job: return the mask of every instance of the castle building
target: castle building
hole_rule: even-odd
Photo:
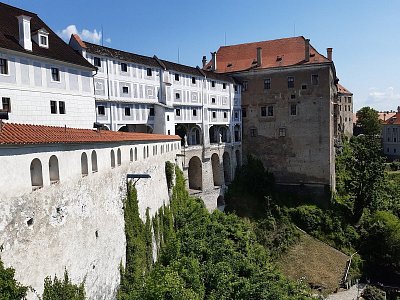
[[[322,55],[303,37],[288,38],[220,47],[208,64],[204,64],[204,69],[231,75],[242,84],[243,150],[243,155],[252,154],[261,159],[264,165],[273,172],[278,183],[285,185],[294,185],[335,188],[335,142],[338,135],[337,117],[334,113],[338,94],[336,71],[332,58],[332,48],[327,48],[327,56]]]
[[[95,103],[93,94],[92,75],[95,70],[94,66],[80,56],[59,37],[34,13],[0,3],[0,94],[1,100],[0,109],[9,112],[9,119],[13,122],[60,126],[71,126],[85,128],[92,128],[95,120]]]
[[[400,106],[399,106],[396,113],[384,121],[382,123],[382,144],[384,153],[389,159],[393,160],[400,159]]]
[[[338,123],[338,127],[337,129],[339,134],[342,134],[350,138],[353,134],[353,94],[344,87],[338,83],[338,98],[337,105],[335,113],[338,117],[337,119]]]

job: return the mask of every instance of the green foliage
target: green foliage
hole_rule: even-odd
[[[373,286],[369,285],[367,285],[367,286],[362,293],[362,297],[366,300],[387,300],[383,291]]]
[[[381,131],[381,127],[378,112],[372,108],[368,107],[363,107],[356,113],[357,117],[357,125],[361,127],[365,135],[380,135]]]
[[[84,283],[82,283],[78,286],[74,284],[72,284],[68,276],[67,270],[65,270],[64,275],[64,279],[58,279],[56,275],[52,281],[51,277],[46,277],[44,281],[44,290],[42,300],[84,300],[85,296]]]
[[[3,263],[0,258],[0,300],[13,300],[24,299],[26,295],[28,288],[22,285],[14,279],[15,270],[11,268],[4,268]]]
[[[166,161],[165,166],[165,170],[167,182],[168,189],[171,189],[173,186],[174,167],[174,164],[169,161]]]

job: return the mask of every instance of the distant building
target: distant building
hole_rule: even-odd
[[[400,159],[400,105],[397,112],[385,121],[382,124],[382,142],[384,154],[390,159],[393,160]]]
[[[338,83],[338,96],[337,107],[338,113],[337,111],[338,119],[338,133],[344,134],[345,136],[350,137],[353,135],[353,94],[344,87]]]
[[[243,148],[243,155],[252,154],[260,158],[266,167],[273,172],[278,183],[291,185],[308,184],[314,186],[330,186],[333,190],[335,186],[335,142],[338,135],[337,116],[334,115],[334,107],[337,103],[337,85],[338,81],[332,57],[332,48],[328,48],[326,57],[317,52],[304,37],[295,37],[268,41],[258,42],[220,47],[218,51],[214,53],[210,62],[203,67],[207,70],[212,70],[218,73],[229,74],[242,83]]]
[[[62,126],[69,126],[85,128],[92,128],[95,117],[92,77],[95,68],[78,54],[50,29],[36,14],[4,4],[0,2],[0,94],[1,100],[0,109],[9,112],[9,117],[12,122]]]

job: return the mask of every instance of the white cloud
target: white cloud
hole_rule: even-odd
[[[76,26],[77,25],[70,24],[72,25],[69,25],[64,29],[60,31],[57,31],[57,34],[62,38],[68,42],[70,38],[71,34],[78,34],[82,39],[82,40],[98,44],[100,43],[102,36],[102,32],[95,29],[91,31],[87,29],[83,29],[82,31],[79,31]],[[109,39],[110,41],[111,43],[111,39]]]
[[[108,43],[111,43],[111,38],[108,38],[104,40]]]
[[[367,100],[363,101],[363,106],[370,106],[377,110],[381,111],[392,110],[396,109],[400,104],[400,93],[393,87],[388,87],[385,89],[379,89],[374,87],[369,89]]]

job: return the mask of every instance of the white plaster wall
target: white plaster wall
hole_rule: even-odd
[[[136,183],[141,217],[145,216],[146,207],[150,207],[152,215],[161,205],[169,200],[165,174],[165,161],[175,161],[179,142],[166,142],[135,145],[96,145],[98,160],[98,172],[91,173],[90,153],[94,149],[85,145],[58,146],[59,151],[54,147],[39,147],[21,151],[20,148],[0,149],[1,178],[8,181],[2,181],[0,190],[9,190],[0,196],[0,234],[1,256],[6,267],[12,266],[16,271],[16,279],[25,285],[31,285],[40,295],[43,290],[43,281],[46,276],[62,276],[66,267],[74,284],[84,280],[88,299],[114,299],[120,278],[119,265],[125,261],[125,242],[123,208],[123,203],[126,193],[126,173],[147,173],[151,175],[151,179],[141,179]],[[42,159],[44,182],[44,187],[31,193],[25,184],[30,185],[29,170],[30,163],[33,156]],[[50,185],[48,178],[48,159],[53,153],[58,156],[60,168],[60,183]],[[87,152],[89,164],[89,175],[82,178],[80,174],[80,157],[83,151]],[[110,167],[110,152],[112,148],[117,156],[117,148],[121,149],[122,164],[114,168]],[[138,160],[130,162],[129,149],[138,146]],[[143,158],[143,148],[149,146],[149,157]],[[158,147],[157,155],[153,155],[153,145]],[[28,299],[38,299],[31,293]],[[15,188],[16,184],[21,186],[21,192]],[[161,155],[161,145],[165,149]],[[16,181],[14,186],[10,177]]]

